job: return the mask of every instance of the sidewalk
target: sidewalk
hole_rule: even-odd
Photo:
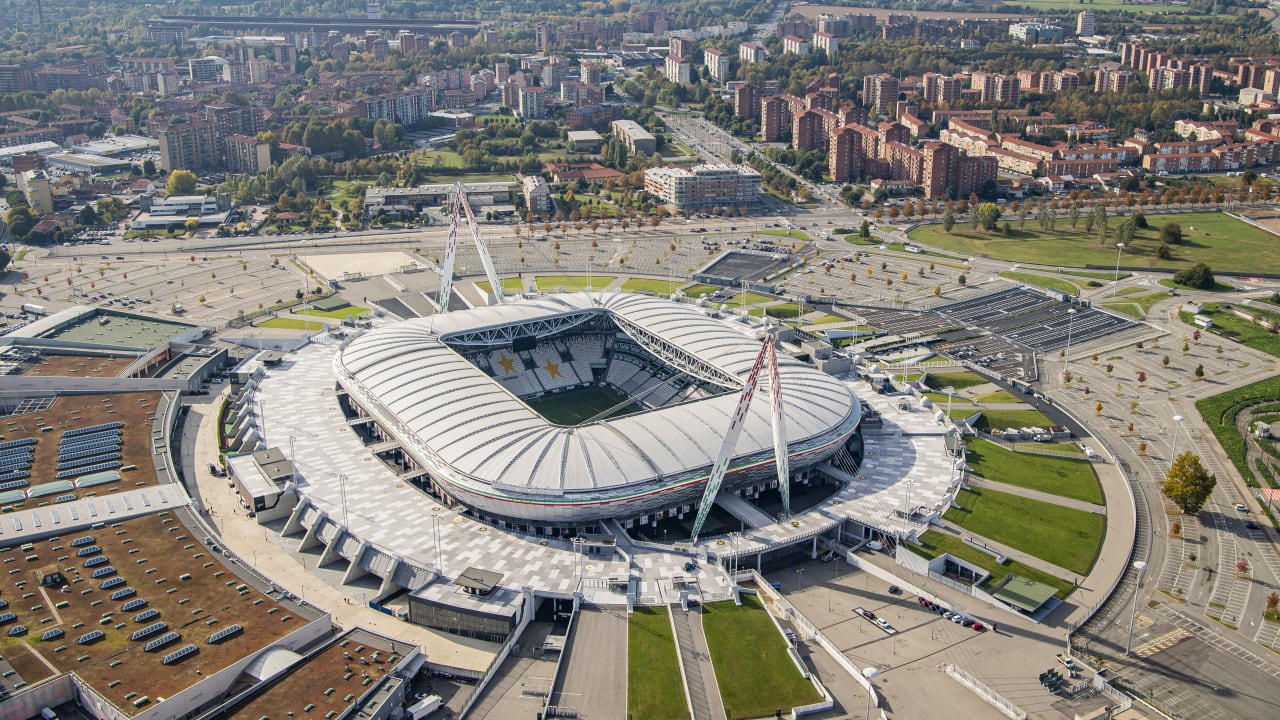
[[[434,663],[482,672],[489,667],[499,648],[496,644],[440,633],[396,619],[367,607],[338,588],[332,587],[312,574],[305,563],[287,551],[281,544],[295,541],[277,535],[250,518],[240,504],[238,495],[223,479],[211,477],[206,468],[218,460],[216,418],[219,396],[209,402],[191,405],[183,428],[183,474],[197,483],[206,521],[218,529],[221,544],[240,557],[241,561],[313,606],[330,613],[334,621],[345,629],[360,626],[388,636],[418,644]],[[193,512],[200,512],[200,505],[193,502]]]

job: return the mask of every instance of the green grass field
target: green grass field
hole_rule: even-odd
[[[1084,458],[1085,456],[1084,452],[1077,444],[1070,442],[1051,442],[1047,443],[1029,442],[1013,443],[1015,450],[1022,452],[1029,452],[1033,453],[1036,449],[1043,450],[1051,450],[1066,453]]]
[[[1045,415],[1033,409],[990,409],[982,411],[983,415],[977,422],[975,426],[981,429],[997,429],[1031,427],[1048,427],[1053,424]]]
[[[1263,327],[1221,309],[1222,305],[1218,303],[1207,303],[1202,306],[1204,313],[1213,319],[1214,327],[1208,332],[1234,337],[1246,346],[1280,358],[1280,334],[1273,333]],[[1247,312],[1280,323],[1280,314],[1249,307],[1242,307]],[[1194,316],[1190,313],[1180,312],[1179,317],[1185,324],[1194,325]],[[1202,334],[1202,341],[1208,336]]]
[[[703,284],[695,284],[682,288],[682,292],[688,297],[695,298],[712,294],[725,288],[719,286]],[[778,298],[748,291],[745,295],[746,304],[751,305],[776,301]],[[736,306],[742,303],[744,293],[738,288],[733,294],[731,299],[727,299],[720,301]]]
[[[742,594],[742,606],[735,606],[731,601],[704,605],[703,625],[722,700],[729,720],[742,720],[772,716],[776,708],[782,707],[785,712],[794,707],[818,702],[821,698],[811,683],[802,676],[788,656],[786,643],[758,599],[752,595]]]
[[[966,437],[967,463],[971,471],[982,477],[995,481],[1096,504],[1104,504],[1104,499],[1096,474],[1089,461],[1019,453],[1008,450],[988,441],[973,437]]]
[[[502,278],[501,283],[504,294],[513,294],[525,292],[524,287],[524,280],[521,278]],[[478,289],[487,294],[492,292],[492,284],[486,280],[484,281],[477,281],[475,284]]]
[[[350,305],[345,307],[327,311],[312,309],[298,310],[294,314],[304,315],[314,317],[343,320],[349,316],[354,317],[368,314],[371,310],[365,307]]]
[[[945,512],[944,519],[969,531],[1029,554],[1077,574],[1085,575],[1093,565],[1101,545],[1105,528],[1105,516],[988,489],[976,490],[961,490],[956,497],[957,506]]]
[[[334,325],[338,322],[330,318],[318,318],[314,321],[308,322],[303,320],[292,318],[272,318],[256,324],[256,327],[296,330],[308,330],[315,332],[322,330],[325,325]]]
[[[1198,400],[1196,407],[1202,418],[1237,469],[1250,485],[1257,485],[1258,481],[1245,463],[1245,439],[1235,428],[1235,416],[1244,408],[1274,400],[1280,396],[1280,376],[1270,378],[1220,394]]]
[[[527,401],[530,407],[553,423],[565,426],[576,426],[626,401],[626,397],[607,388],[598,386],[593,386],[547,396],[541,399]],[[641,411],[642,407],[635,403],[629,403],[604,417],[615,417]]]
[[[796,229],[768,229],[756,231],[756,234],[784,237],[805,241],[810,240],[810,235],[804,231]]]
[[[662,606],[638,606],[628,620],[628,679],[627,698],[628,716],[635,719],[672,720],[688,720],[687,701],[684,694],[680,666],[674,642],[667,608]]]
[[[1004,565],[999,565],[993,557],[964,543],[958,538],[932,530],[920,535],[918,544],[907,543],[907,547],[921,555],[930,558],[946,553],[983,568],[992,575],[983,586],[992,586],[1008,575],[1013,574],[1057,587],[1056,598],[1065,599],[1074,589],[1073,583],[1025,565],[1015,560],[1010,560]]]
[[[1280,272],[1280,253],[1273,252],[1278,237],[1216,211],[1164,215],[1146,214],[1150,228],[1139,231],[1121,259],[1121,265],[1182,268],[1202,261],[1217,270],[1251,270],[1261,272]],[[1086,221],[1083,216],[1073,231],[1067,218],[1059,218],[1054,233],[1049,233],[1030,227],[1013,231],[1009,237],[972,229],[968,223],[957,223],[950,235],[938,224],[925,225],[911,231],[910,235],[916,242],[969,255],[983,255],[998,259],[1046,265],[1080,267],[1090,264],[1104,267],[1116,265],[1114,235],[1104,244],[1100,244],[1096,235],[1082,232]],[[1154,255],[1158,247],[1159,227],[1168,222],[1177,222],[1183,229],[1183,243],[1173,247],[1173,259],[1161,260]],[[1111,216],[1109,226],[1114,230],[1122,220]]]
[[[1012,271],[999,272],[999,276],[1024,284],[1037,286],[1059,291],[1074,296],[1078,296],[1081,290],[1079,286],[1066,280],[1037,274]]]
[[[935,371],[929,371],[925,380],[925,384],[936,391],[949,386],[957,390],[984,384],[990,381],[975,373],[968,371]]]
[[[1170,297],[1167,292],[1154,292],[1132,297],[1128,297],[1123,301],[1118,301],[1104,302],[1103,304],[1108,307],[1130,315],[1122,306],[1128,305],[1134,306],[1141,310],[1141,317],[1149,313],[1151,308],[1155,303]]]
[[[998,390],[993,392],[982,394],[972,398],[979,403],[989,403],[993,404],[1008,403],[1016,403],[1021,402],[1020,398],[1005,390]]]
[[[798,304],[792,303],[781,303],[763,308],[757,308],[750,311],[750,314],[754,316],[766,315],[773,318],[784,319],[793,319],[799,317],[801,312],[801,308]],[[804,312],[812,312],[813,308],[810,305]]]
[[[589,281],[594,290],[598,291],[603,289],[616,279],[615,277],[594,275],[590,276],[584,275],[579,276],[557,275],[538,276],[535,281],[537,289],[541,292],[556,292],[561,285],[566,292],[584,291]]]
[[[1213,288],[1206,289],[1194,288],[1179,284],[1175,282],[1170,278],[1165,278],[1157,281],[1158,284],[1167,288],[1192,291],[1201,292],[1230,292],[1234,290],[1234,286],[1215,279],[1215,284]]]
[[[623,290],[629,292],[651,292],[658,295],[667,296],[682,283],[679,279],[675,281],[646,278],[628,278],[622,285]]]

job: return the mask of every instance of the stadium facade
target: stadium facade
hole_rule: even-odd
[[[370,332],[350,342],[335,358],[334,367],[347,415],[371,420],[377,438],[398,443],[409,475],[417,470],[424,488],[449,503],[459,503],[500,527],[590,529],[609,517],[628,525],[696,511],[739,394],[761,345],[759,340],[688,305],[646,295],[574,293],[537,298],[402,322]],[[858,428],[861,406],[846,385],[805,363],[782,357],[779,369],[792,482],[805,479],[813,466],[845,450]],[[749,412],[721,492],[777,487],[769,400],[757,397]],[[555,424],[535,408],[575,392],[605,389],[621,401],[575,425]]]

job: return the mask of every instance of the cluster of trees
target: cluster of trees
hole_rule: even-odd
[[[272,133],[270,138],[277,141],[272,148],[272,161],[279,161],[283,154],[278,147],[278,143],[302,145],[310,148],[313,154],[319,155],[341,152],[345,159],[361,158],[366,156],[368,152],[365,140],[366,134],[359,129],[360,121],[353,120],[344,122],[332,122],[312,121],[306,124],[296,121],[288,123],[276,132]],[[370,136],[374,128],[372,122],[368,122]]]

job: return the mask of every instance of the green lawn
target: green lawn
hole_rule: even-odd
[[[1047,443],[1029,442],[1018,442],[1013,444],[1015,450],[1023,452],[1033,452],[1036,450],[1051,450],[1059,452],[1067,453],[1084,458],[1085,456],[1084,451],[1076,444],[1072,442],[1051,442]]]
[[[981,429],[997,429],[1031,427],[1048,427],[1053,424],[1045,415],[1034,409],[991,409],[982,411],[983,415],[975,425]]]
[[[821,699],[813,685],[802,676],[789,657],[786,643],[758,599],[752,595],[742,594],[742,606],[735,606],[731,601],[704,605],[704,629],[722,700],[729,720],[770,717],[779,706],[786,712],[793,707],[815,703]]]
[[[750,314],[754,316],[766,315],[773,318],[786,319],[793,319],[799,317],[802,308],[797,304],[793,303],[780,303],[763,308],[757,308],[750,311]],[[813,309],[810,305],[804,312],[812,312]]]
[[[1194,288],[1176,283],[1171,278],[1165,278],[1157,281],[1159,285],[1173,289],[1201,292],[1230,292],[1236,289],[1232,285],[1216,280],[1213,288],[1208,289]]]
[[[1280,253],[1274,252],[1277,236],[1217,212],[1199,212],[1166,215],[1146,214],[1150,229],[1139,230],[1121,260],[1121,265],[1181,268],[1203,261],[1217,270],[1249,270],[1261,272],[1280,272]],[[939,224],[924,225],[911,231],[910,235],[916,242],[969,255],[983,255],[1005,260],[1046,265],[1080,267],[1090,264],[1103,267],[1114,266],[1116,261],[1114,235],[1104,244],[1100,244],[1096,234],[1084,234],[1085,217],[1081,217],[1074,231],[1068,219],[1059,217],[1054,233],[1044,232],[1032,227],[1012,231],[1011,236],[974,230],[968,223],[958,223],[948,235]],[[1173,248],[1173,259],[1161,260],[1154,255],[1158,247],[1159,227],[1167,222],[1177,222],[1183,229],[1184,241]],[[1109,226],[1114,230],[1122,220],[1114,216],[1109,218]]]
[[[682,288],[682,292],[688,297],[695,298],[714,293],[725,288],[719,286],[703,284],[695,284]],[[778,298],[767,295],[751,292],[746,292],[745,297],[746,304],[751,305],[777,301]],[[740,288],[733,292],[732,300],[724,300],[720,301],[733,305],[740,305],[743,300],[743,293]]]
[[[294,314],[304,315],[314,317],[326,318],[340,320],[344,320],[347,316],[356,317],[368,314],[371,310],[365,307],[350,305],[348,306],[327,311],[319,310],[313,308],[295,311]]]
[[[1235,417],[1244,408],[1273,401],[1280,396],[1280,375],[1197,401],[1196,407],[1204,421],[1239,472],[1252,487],[1259,483],[1245,463],[1245,440],[1235,427]]]
[[[638,606],[628,620],[628,680],[627,697],[628,717],[633,719],[674,720],[687,720],[688,715],[679,662],[675,647],[667,608],[662,606]]]
[[[1105,516],[988,489],[962,490],[956,495],[956,506],[945,513],[945,519],[977,535],[983,536],[1078,574],[1085,575],[1093,565],[1101,545],[1105,529]]]
[[[1107,308],[1113,311],[1121,313],[1132,317],[1136,319],[1141,319],[1143,314],[1136,305],[1130,303],[1120,302],[1109,302],[1102,304]]]
[[[293,318],[272,318],[256,324],[256,327],[295,330],[309,330],[315,332],[321,331],[326,324],[335,324],[332,320],[325,318],[320,318],[311,322]]]
[[[809,234],[804,231],[796,229],[768,229],[756,231],[756,234],[785,237],[787,237],[798,240],[806,241],[810,240]]]
[[[973,372],[967,371],[941,371],[937,372],[929,371],[925,380],[925,384],[932,389],[937,390],[950,386],[957,390],[988,383],[987,379]]]
[[[1151,307],[1156,303],[1171,296],[1166,292],[1153,292],[1133,297],[1127,297],[1122,301],[1112,301],[1104,302],[1103,305],[1116,311],[1140,318],[1150,313]]]
[[[504,294],[515,294],[525,292],[523,278],[502,278],[501,283]],[[492,284],[486,280],[484,281],[477,281],[475,284],[478,289],[487,294],[492,292]]]
[[[597,386],[592,386],[566,392],[548,395],[540,399],[531,399],[527,401],[530,407],[554,424],[566,426],[576,426],[626,401],[626,397],[608,388]],[[632,402],[619,407],[604,418],[629,414],[643,409],[639,404]]]
[[[1001,404],[1002,403],[1016,403],[1021,402],[1020,398],[1005,390],[998,390],[993,392],[982,394],[973,398],[976,402],[981,403]]]
[[[988,441],[973,437],[966,437],[968,468],[977,475],[995,481],[1096,504],[1104,504],[1104,499],[1096,474],[1089,461],[1020,453],[1008,450]]]
[[[1024,284],[1033,285],[1059,291],[1072,296],[1080,295],[1080,287],[1074,283],[1061,279],[1038,274],[1010,271],[999,272],[999,276]]]
[[[623,290],[629,292],[651,292],[655,294],[665,296],[670,294],[673,288],[678,287],[680,283],[680,280],[675,281],[644,278],[628,278],[622,285]]]
[[[594,275],[589,278],[585,275],[577,276],[554,275],[550,276],[538,276],[535,281],[537,289],[541,292],[555,292],[561,285],[566,292],[582,291],[586,289],[589,280],[594,290],[598,291],[603,289],[616,279],[615,277]]]
[[[1063,270],[1060,274],[1108,282],[1114,282],[1117,277],[1116,272],[1104,272],[1077,270],[1072,269],[1070,270]],[[1124,279],[1130,277],[1132,273],[1124,272],[1119,272],[1118,279]],[[1119,292],[1124,295],[1124,289]],[[1133,290],[1141,291],[1138,288]]]
[[[1007,575],[1013,574],[1057,587],[1056,598],[1065,599],[1074,589],[1073,583],[1025,565],[1015,560],[1010,560],[1004,565],[999,565],[993,557],[964,543],[958,538],[932,530],[920,535],[918,544],[906,543],[908,548],[921,555],[930,558],[946,553],[983,568],[992,574],[983,586],[988,588],[995,585]]]
[[[1203,307],[1203,313],[1213,319],[1214,327],[1208,332],[1236,338],[1244,345],[1268,354],[1280,357],[1280,335],[1222,309],[1222,303],[1205,303]],[[1280,323],[1280,315],[1251,307],[1241,307],[1243,311]],[[1185,324],[1194,325],[1194,316],[1190,313],[1180,312],[1179,317]],[[1206,337],[1202,333],[1202,340]]]

